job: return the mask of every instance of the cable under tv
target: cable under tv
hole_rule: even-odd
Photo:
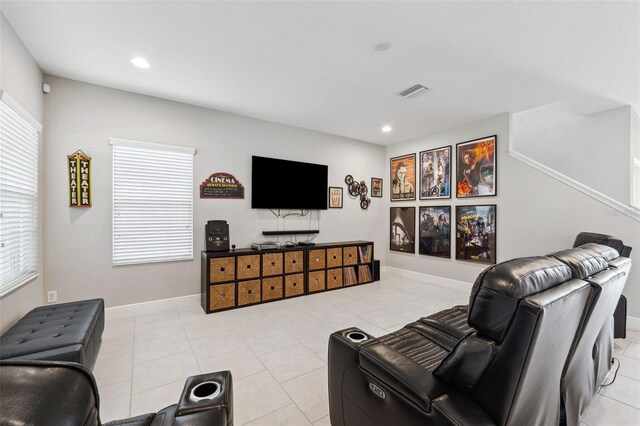
[[[281,247],[281,245],[279,242],[271,241],[265,241],[261,242],[252,243],[251,248],[255,250],[264,250],[277,249]]]

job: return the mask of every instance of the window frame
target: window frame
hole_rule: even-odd
[[[161,153],[174,152],[191,155],[190,176],[188,176],[189,184],[188,203],[186,200],[184,205],[190,207],[190,222],[188,226],[190,237],[190,254],[187,256],[179,256],[168,258],[158,258],[132,259],[116,260],[116,187],[116,163],[115,150],[112,150],[112,213],[111,217],[112,225],[112,257],[111,261],[113,266],[141,265],[158,263],[184,261],[193,261],[194,257],[194,238],[193,234],[194,206],[193,182],[194,176],[194,163],[193,156],[197,153],[195,149],[188,147],[147,142],[115,138],[109,138],[109,145],[115,148],[115,146],[143,149],[154,149]]]
[[[41,137],[43,128],[42,124],[33,117],[13,98],[4,90],[0,89],[0,101],[28,125],[36,132],[35,147],[35,193],[28,196],[33,198],[35,210],[33,219],[35,224],[32,237],[35,242],[34,253],[30,253],[35,259],[33,271],[26,272],[23,276],[20,276],[15,280],[4,285],[0,284],[0,299],[39,277],[40,263],[40,206],[41,202],[40,181],[40,151]]]

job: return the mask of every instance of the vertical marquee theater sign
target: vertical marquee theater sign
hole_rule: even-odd
[[[234,176],[228,173],[219,172],[211,175],[200,185],[200,198],[209,198],[218,199],[222,198],[231,199],[244,199],[244,187]]]
[[[69,192],[69,207],[91,207],[91,158],[89,157],[80,150],[79,150],[68,157]]]

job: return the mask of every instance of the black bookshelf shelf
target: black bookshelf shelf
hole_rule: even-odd
[[[320,230],[287,230],[285,231],[263,231],[262,234],[266,236],[283,235],[292,235],[313,234],[318,234]]]

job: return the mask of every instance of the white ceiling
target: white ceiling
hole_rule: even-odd
[[[3,1],[0,8],[45,73],[193,104],[381,144],[394,143],[505,112],[518,111],[565,99],[586,113],[640,102],[640,2],[277,2],[23,2]],[[408,100],[397,93],[419,82],[433,89]],[[145,56],[153,66],[148,70],[135,69],[129,61],[133,56]],[[376,52],[372,46],[382,41],[392,42],[387,52]],[[379,130],[383,124],[392,124],[394,131],[385,135]]]

